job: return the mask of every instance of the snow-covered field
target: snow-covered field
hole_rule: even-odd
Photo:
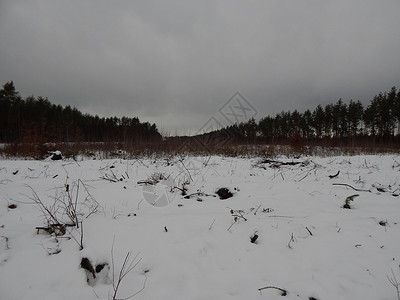
[[[303,157],[298,159],[279,158],[262,163],[256,158],[200,157],[139,159],[135,160],[29,161],[0,161],[0,299],[112,299],[124,259],[128,257],[128,268],[117,290],[116,298],[123,299],[137,293],[132,299],[338,299],[397,299],[397,291],[388,279],[400,278],[400,156],[390,155],[368,156]],[[215,193],[221,187],[228,188],[234,196],[222,201]],[[81,263],[88,260],[99,273],[81,268]],[[78,219],[79,227],[48,226],[55,223],[71,224]],[[352,209],[343,209],[346,199]],[[187,198],[180,194],[187,189]]]

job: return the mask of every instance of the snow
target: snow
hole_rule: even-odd
[[[308,299],[397,299],[396,289],[389,283],[388,276],[400,278],[400,191],[400,157],[396,155],[360,155],[327,157],[273,158],[279,162],[295,162],[290,164],[261,163],[261,158],[197,157],[158,157],[132,160],[114,159],[109,160],[51,161],[20,161],[4,160],[0,162],[0,299],[111,299],[114,292],[112,281],[117,278],[127,253],[131,251],[130,262],[137,263],[121,282],[117,296],[123,299],[137,292],[133,299]],[[66,227],[66,235],[56,237],[34,228],[47,226],[45,215],[35,200],[34,192],[47,208],[56,208],[55,215],[64,223],[71,223],[62,204],[70,192],[79,213],[77,217],[83,226],[83,249],[80,250],[81,228]],[[94,265],[107,264],[94,280],[91,273],[79,267],[84,256]],[[227,187],[235,195],[221,201],[215,193],[221,187]],[[350,202],[351,209],[343,209],[346,198],[356,194],[360,195]],[[269,285],[287,291],[286,297],[276,288],[260,289]],[[255,233],[259,236],[255,243],[249,242]],[[185,188],[190,198],[180,195]],[[152,184],[140,182],[157,179]]]

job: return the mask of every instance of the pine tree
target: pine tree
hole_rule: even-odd
[[[313,126],[315,130],[316,136],[317,138],[321,138],[322,136],[323,131],[323,127],[325,116],[324,111],[321,105],[318,105],[314,111],[313,114]]]
[[[363,113],[364,111],[363,106],[360,101],[355,102],[351,99],[350,102],[348,106],[348,123],[350,135],[353,138],[357,136],[358,134],[359,127],[362,120]]]

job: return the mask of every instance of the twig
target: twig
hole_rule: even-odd
[[[77,228],[79,228],[79,223],[77,213],[78,196],[79,194],[80,180],[78,180],[76,193],[75,202],[73,207],[74,217],[75,215],[75,220]]]
[[[11,249],[9,247],[9,238],[5,236],[1,236],[5,241],[5,246],[6,250],[7,250]]]
[[[57,241],[57,247],[54,249],[50,249],[55,251],[51,252],[47,249],[44,246],[42,242],[41,244],[42,248],[46,251],[48,255],[55,255],[60,253],[62,251],[59,248],[59,244]]]
[[[310,170],[310,171],[306,173],[306,175],[296,182],[301,182],[303,180],[307,177],[308,177],[308,176],[311,172],[313,170]]]
[[[230,230],[233,225],[237,223],[238,222],[234,221],[227,230],[228,232]]]
[[[292,249],[291,244],[293,241],[294,243],[294,237],[292,232],[291,237],[288,243],[288,248],[291,249]]]
[[[92,286],[92,289],[97,299],[101,299],[100,298],[97,293],[96,293],[94,288]]]
[[[283,293],[280,295],[285,296],[287,295],[287,291],[284,289],[278,287],[272,286],[267,286],[265,287],[259,288],[258,291],[260,291],[260,294],[262,290],[269,289],[275,289],[280,291]]]
[[[83,250],[83,239],[84,233],[83,228],[83,224],[81,221],[81,229],[80,227],[81,231],[80,246],[80,250]]]
[[[117,182],[120,180],[112,178],[107,174],[106,174],[104,175],[102,176],[104,177],[100,177],[101,179],[110,181],[111,182]]]
[[[278,175],[282,175],[281,176],[284,181],[284,176],[283,175],[284,171],[277,173],[276,174],[276,169],[274,169],[274,175],[272,179],[273,181]]]
[[[143,285],[141,289],[128,297],[124,298],[124,300],[130,299],[142,292],[145,288],[146,287],[147,277],[146,277],[143,283]]]
[[[69,234],[72,238],[78,245],[79,246],[79,250],[83,250],[83,226],[81,221],[81,227],[80,240],[79,242],[72,233],[72,229],[70,232],[69,230]],[[39,229],[38,227],[35,229]]]
[[[140,205],[143,200],[143,198],[138,204],[138,210],[140,210]]]
[[[260,208],[261,206],[261,203],[255,211],[254,214],[255,216],[257,212]]]
[[[239,211],[234,211],[232,214],[233,217],[241,218],[245,221],[247,221],[247,219],[243,216],[243,212]],[[238,214],[235,214],[236,213]]]
[[[311,232],[307,226],[305,227],[311,236],[313,236],[312,232]]]
[[[300,179],[296,181],[299,182],[300,182],[306,178],[310,175],[312,171],[317,169],[317,164],[314,163],[314,166],[310,169],[306,171],[306,174]],[[303,171],[302,173],[304,173]]]
[[[329,175],[329,178],[332,179],[336,177],[340,174],[340,170],[334,175]]]
[[[141,184],[150,185],[154,185],[158,182],[151,180],[141,180],[136,183],[140,185]]]
[[[209,194],[202,192],[197,192],[190,194],[185,196],[185,197],[183,198],[188,199],[193,196],[201,196],[212,197],[216,197],[215,195]],[[175,187],[171,189],[176,189],[174,188],[181,190],[181,191],[183,190],[177,187]]]
[[[188,200],[187,196],[186,196],[185,195],[185,194],[187,190],[187,189],[184,185],[183,183],[182,188],[176,186],[171,188],[171,192],[175,189],[179,189],[177,190],[181,191],[181,195],[182,195],[185,196],[186,199],[187,198]]]
[[[400,300],[400,284],[397,279],[393,271],[393,269],[391,270],[392,272],[392,276],[394,277],[391,277],[387,276],[387,277],[389,281],[395,288],[397,292],[397,296],[398,300]]]
[[[131,257],[132,252],[128,251],[126,255],[123,263],[121,268],[119,272],[118,278],[116,281],[115,274],[114,249],[115,240],[115,236],[114,235],[111,251],[112,269],[113,269],[112,280],[113,287],[114,293],[112,297],[113,300],[118,300],[117,296],[120,285],[123,280],[127,274],[128,274],[140,263],[141,259],[142,258],[138,259],[137,258],[139,254],[137,254],[132,260]],[[133,297],[142,291],[145,287],[145,285],[147,278],[146,279],[142,288],[137,292],[136,292],[128,297],[122,299],[129,299]]]
[[[293,166],[296,165],[300,164],[304,164],[306,162],[285,162],[268,159],[266,159],[262,161],[257,164],[264,164],[268,163],[273,165],[270,167],[279,167],[285,165]]]
[[[27,186],[30,188],[33,194],[33,197],[31,197],[27,196],[32,200],[38,205],[40,209],[43,213],[48,221],[49,224],[51,219],[54,223],[59,225],[60,223],[53,212],[43,204],[43,203],[35,191],[31,186],[27,185],[25,186]]]
[[[203,167],[207,167],[209,162],[211,158],[211,154],[210,154],[206,162],[202,164],[205,166]]]
[[[183,159],[182,158],[178,160],[182,163],[182,164],[184,168],[187,172],[191,181],[193,182],[193,180],[189,171],[186,167],[184,163],[183,164]]]
[[[216,219],[214,219],[208,230],[211,230],[214,223],[215,223]]]
[[[338,186],[345,186],[351,188],[356,191],[365,192],[371,192],[371,190],[367,190],[354,188],[354,187],[348,184],[342,183],[334,183],[331,185]]]

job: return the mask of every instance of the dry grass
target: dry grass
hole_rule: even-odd
[[[132,159],[140,157],[151,157],[155,159],[168,156],[185,155],[201,156],[218,155],[230,157],[267,157],[272,158],[278,156],[283,156],[295,158],[302,156],[318,156],[323,157],[337,155],[384,154],[392,153],[395,154],[400,154],[400,143],[374,143],[370,141],[360,142],[358,146],[349,146],[341,144],[340,141],[331,140],[313,141],[306,141],[295,135],[288,141],[281,143],[277,142],[273,144],[227,143],[223,145],[214,145],[211,143],[204,143],[196,139],[184,140],[175,139],[167,140],[155,143],[140,143],[136,144],[128,143],[43,143],[39,141],[33,142],[26,142],[7,144],[0,150],[0,156],[5,159],[36,159],[41,160],[49,157],[52,151],[59,150],[65,159],[72,159],[76,160],[80,157],[96,159],[106,159],[115,158]]]

